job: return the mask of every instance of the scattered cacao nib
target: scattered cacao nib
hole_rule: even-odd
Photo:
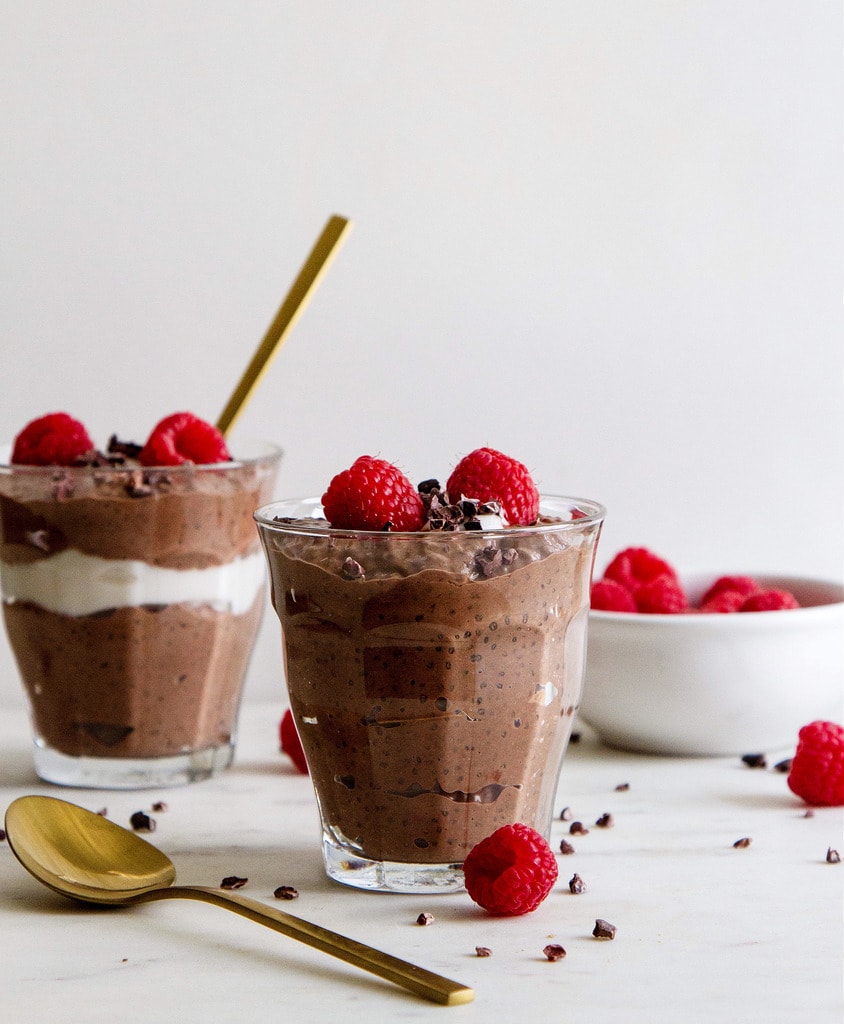
[[[416,920],[417,925],[424,926],[428,926],[434,922],[434,916],[430,913],[424,912],[419,914]]]
[[[570,807],[566,806],[561,811],[559,816],[561,821],[570,821],[572,818],[572,812]]]
[[[473,560],[473,575],[484,578],[491,578],[499,575],[518,558],[518,551],[514,548],[503,549],[494,545],[490,545],[481,551],[476,553]]]
[[[477,956],[483,958],[492,956],[492,951],[489,947],[483,946],[476,946],[475,951]]]
[[[299,894],[298,890],[295,887],[287,885],[283,885],[276,888],[273,894],[276,899],[291,900],[298,898]]]
[[[629,791],[630,788],[630,784],[626,782],[619,784],[615,786],[615,791],[620,792]]]
[[[774,770],[783,774],[790,772],[792,763],[792,758],[786,758],[781,760],[774,765]]]
[[[152,811],[158,813],[163,813],[168,810],[168,806],[165,802],[161,801],[157,801],[152,804]]]
[[[543,953],[548,960],[552,962],[556,962],[566,957],[566,950],[559,944],[552,943],[547,945],[543,949]]]
[[[437,479],[432,478],[423,481],[419,483],[417,489],[419,493],[428,495],[441,490],[440,484]]]
[[[141,451],[143,446],[134,442],[128,442],[120,441],[114,433],[110,438],[107,447],[107,453],[124,457],[136,460]]]
[[[239,889],[247,884],[249,878],[243,878],[236,876],[225,876],[220,883],[220,889],[231,890]]]
[[[365,578],[365,571],[359,562],[349,556],[344,560],[341,571],[341,575],[348,580],[361,579]]]
[[[579,821],[573,821],[569,829],[570,834],[575,835],[587,835],[590,831],[584,827],[583,823]]]
[[[832,848],[828,848],[826,856],[826,863],[841,863],[841,858],[840,854],[838,850]]]
[[[743,755],[741,759],[742,761],[747,767],[763,769],[767,767],[767,759],[764,753],[753,753]]]
[[[808,808],[803,815],[804,818],[812,818],[815,816],[815,812],[813,808]]]
[[[560,843],[560,853],[566,855],[570,855],[575,853],[575,847],[565,839],[562,839]]]
[[[6,839],[6,833],[4,829],[0,828],[0,842],[4,842]]]
[[[570,736],[569,741],[570,744],[576,744],[580,742],[581,738],[581,733],[577,731],[573,731]]]
[[[735,841],[732,845],[735,848],[747,848],[751,845],[752,841],[750,837],[743,837]]]
[[[595,926],[592,933],[593,936],[598,939],[610,940],[614,939],[617,930],[616,926],[603,919],[596,919]]]
[[[95,813],[100,816],[106,817],[108,813],[108,809],[105,806],[101,808]]]
[[[151,832],[155,830],[156,826],[155,820],[151,818],[144,811],[135,811],[130,818],[130,822],[134,831],[146,831]]]
[[[586,890],[586,884],[579,874],[575,873],[569,881],[569,891],[573,894],[583,894]]]
[[[609,828],[614,825],[614,821],[613,817],[609,812],[605,812],[596,820],[595,825],[602,828]]]

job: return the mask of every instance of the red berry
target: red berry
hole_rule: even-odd
[[[800,607],[798,602],[790,592],[785,590],[771,589],[749,595],[739,607],[739,612],[752,612],[786,610],[795,609]]]
[[[620,583],[635,595],[639,586],[664,576],[677,582],[677,574],[669,563],[645,547],[631,547],[623,550],[617,554],[606,568],[604,576]]]
[[[700,611],[707,613],[730,613],[737,612],[746,599],[747,595],[737,590],[722,590],[701,604]]]
[[[631,593],[621,584],[614,580],[604,578],[593,583],[591,591],[591,609],[615,612],[637,612],[636,603]]]
[[[530,525],[536,522],[539,515],[539,493],[528,470],[522,463],[493,449],[485,447],[477,449],[459,461],[448,480],[446,488],[450,501],[459,502],[462,498],[473,499],[483,503],[497,502],[510,525]]]
[[[216,427],[188,412],[179,412],[162,419],[155,427],[139,455],[139,460],[143,466],[174,466],[186,463],[209,464],[229,461],[231,457],[222,434]]]
[[[466,858],[463,867],[467,892],[474,901],[492,914],[517,916],[535,910],[548,894],[558,877],[557,860],[543,836],[531,827],[518,823],[503,826],[473,847]]]
[[[298,772],[302,774],[310,774],[296,726],[290,709],[286,709],[280,723],[279,734],[281,749],[292,761]]]
[[[787,780],[789,788],[808,804],[818,806],[844,806],[844,727],[834,722],[817,720],[800,729],[798,743]]]
[[[724,592],[730,592],[745,596],[758,592],[761,588],[756,580],[748,576],[722,576],[715,580],[701,598],[701,605],[707,604],[720,594]]]
[[[662,575],[640,585],[635,592],[635,600],[638,611],[642,613],[653,614],[676,614],[688,610],[688,602],[685,592],[674,577]]]
[[[11,459],[12,464],[29,465],[51,465],[70,466],[77,462],[94,449],[94,444],[82,423],[64,413],[60,412],[43,416],[30,422],[15,439]]]
[[[322,498],[324,514],[333,528],[381,531],[389,524],[390,529],[401,532],[419,531],[424,523],[424,506],[415,487],[399,469],[386,461],[368,456],[360,456],[351,467],[334,476]]]

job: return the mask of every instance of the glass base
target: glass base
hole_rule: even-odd
[[[414,894],[433,894],[464,891],[462,863],[422,864],[373,860],[359,855],[352,846],[344,847],[333,836],[323,833],[323,854],[326,873],[331,878],[348,886],[373,891]]]
[[[170,756],[151,758],[115,758],[66,755],[35,741],[34,760],[36,773],[43,781],[70,787],[128,790],[158,788],[184,785],[206,779],[227,768],[233,762],[234,744],[230,743],[217,747]]]

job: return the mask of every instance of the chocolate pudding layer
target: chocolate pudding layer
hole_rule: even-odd
[[[36,743],[36,767],[45,779],[71,784],[120,785],[121,759],[135,783],[142,785],[144,760],[192,757],[198,751],[222,749],[217,765],[230,762],[243,679],[261,616],[265,570],[252,519],[253,509],[269,497],[280,454],[274,449],[261,457],[241,462],[147,470],[135,466],[70,468],[10,466],[0,467],[0,571],[6,627],[30,704]],[[74,781],[74,767],[66,761],[58,778],[41,769],[57,759],[100,759],[100,773],[89,767]],[[169,781],[151,769],[156,785]]]
[[[317,794],[327,842],[368,860],[422,864],[459,864],[474,845],[504,823],[524,822],[547,834],[558,774],[582,688],[590,579],[601,516],[589,502],[585,517],[572,519],[568,503],[563,516],[533,527],[484,532],[354,534],[315,527],[315,521],[273,520],[290,514],[281,502],[257,513],[271,573],[273,604],[281,623],[289,698]]]

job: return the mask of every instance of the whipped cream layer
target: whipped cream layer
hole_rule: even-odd
[[[59,553],[29,564],[12,564],[0,562],[0,587],[5,603],[28,602],[52,612],[74,617],[93,614],[110,609],[146,605],[201,604],[237,615],[249,611],[264,584],[266,573],[263,553],[259,550],[222,565],[198,569],[176,569],[156,567],[141,561],[125,559],[105,559],[70,548]]]

